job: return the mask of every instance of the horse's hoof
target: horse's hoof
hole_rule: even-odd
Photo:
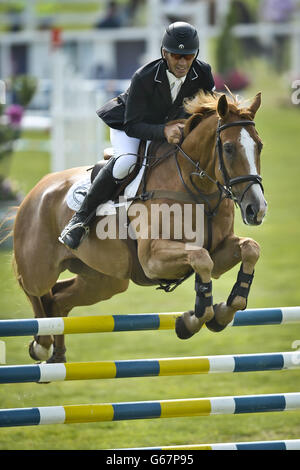
[[[206,326],[210,331],[217,332],[223,331],[225,329],[227,325],[224,326],[219,324],[214,317],[213,319],[206,323]]]
[[[180,316],[176,318],[175,327],[175,331],[179,339],[187,339],[191,338],[194,334],[195,333],[191,333],[187,328],[182,317],[183,316]]]
[[[179,339],[188,339],[194,335],[187,329],[183,320],[181,317],[177,317],[176,320],[175,326],[175,330],[176,334]]]
[[[43,361],[48,359],[52,356],[53,352],[53,345],[51,345],[49,349],[47,349],[39,344],[36,340],[32,340],[30,344],[29,345],[29,354],[32,359],[36,361]]]
[[[216,320],[215,315],[211,320],[205,323],[206,326],[210,331],[217,332],[223,331],[226,327],[228,325],[220,325]],[[217,303],[216,305],[215,303],[214,308],[213,306],[215,313],[216,311]]]
[[[65,355],[61,356],[58,356],[54,354],[46,361],[47,364],[58,363],[65,363],[67,362],[66,357]]]
[[[32,359],[36,361],[39,361],[39,358],[36,356],[34,346],[35,340],[32,340],[30,343],[28,348],[29,354]]]
[[[50,364],[53,363],[65,363],[67,362],[65,353],[67,349],[63,348],[54,348],[54,351],[52,355],[49,359],[47,359],[46,363]]]

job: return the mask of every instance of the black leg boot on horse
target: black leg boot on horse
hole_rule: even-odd
[[[195,310],[187,312],[191,317],[195,315],[195,318],[200,319],[204,316],[206,308],[213,306],[212,287],[212,282],[204,283],[198,273],[196,273],[195,278],[195,289],[196,293]],[[181,339],[188,339],[194,335],[196,331],[191,332],[185,325],[182,316],[176,318],[175,328],[177,336]]]
[[[97,207],[102,203],[106,202],[113,197],[122,180],[115,179],[112,174],[114,165],[116,160],[112,157],[105,166],[100,171],[95,178],[81,205],[80,209],[73,215],[69,223],[63,230],[59,238],[59,241],[71,249],[77,249],[86,236],[88,236],[90,226],[96,214]]]

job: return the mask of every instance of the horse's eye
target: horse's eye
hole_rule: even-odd
[[[235,147],[233,143],[227,142],[224,145],[224,150],[228,156],[234,156],[235,152]]]

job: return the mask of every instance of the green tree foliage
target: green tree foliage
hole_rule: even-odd
[[[233,69],[237,68],[239,62],[240,54],[240,50],[239,43],[236,37],[233,35],[232,30],[233,26],[237,23],[237,16],[236,11],[234,7],[234,3],[231,4],[229,11],[225,19],[220,36],[218,38],[216,52],[216,66],[218,73],[225,76]]]

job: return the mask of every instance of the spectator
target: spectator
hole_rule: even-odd
[[[122,26],[122,19],[117,2],[116,2],[112,0],[108,4],[106,13],[103,19],[96,23],[95,27],[100,29],[101,28],[117,28]]]
[[[239,0],[232,0],[231,5],[235,12],[235,16],[236,24],[249,24],[257,22],[255,16],[249,7],[246,2]],[[249,57],[249,55],[258,55],[260,52],[260,46],[258,41],[256,37],[247,37],[245,38],[240,38],[240,43],[243,54]]]
[[[288,54],[288,50],[289,36],[285,35],[276,35],[275,24],[288,22],[292,20],[296,7],[296,0],[261,0],[260,10],[261,18],[265,21],[274,23],[274,31],[271,42],[267,51],[271,58],[278,72],[283,72],[288,65],[286,62]]]
[[[139,22],[139,18],[138,17],[141,12],[142,8],[146,7],[146,0],[127,0],[127,3],[124,7],[123,18],[124,16],[124,26],[134,26]]]
[[[21,31],[22,27],[21,16],[21,12],[17,9],[13,7],[10,7],[7,12],[7,16],[9,24],[8,31],[11,32],[17,32]]]
[[[291,20],[296,5],[295,0],[262,0],[261,5],[261,14],[262,18],[266,21],[275,22],[273,23],[287,22]]]

